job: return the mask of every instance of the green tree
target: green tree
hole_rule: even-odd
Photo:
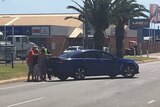
[[[115,25],[115,29],[116,45],[116,55],[119,57],[123,57],[123,43],[125,31],[124,27],[126,26],[124,25],[127,25],[129,20],[134,18],[137,17],[143,17],[148,18],[148,17],[145,13],[145,12],[149,12],[149,10],[148,10],[142,5],[135,2],[137,1],[133,0],[114,0],[118,2],[113,6],[112,11],[112,13],[110,17],[112,17],[111,20],[111,22]]]
[[[79,13],[79,17],[66,17],[66,19],[73,18],[81,21],[85,23],[88,23],[94,30],[95,31],[93,39],[94,39],[94,45],[95,49],[97,49],[102,50],[104,45],[105,40],[104,33],[105,29],[108,28],[109,24],[109,15],[111,11],[111,9],[114,4],[114,1],[112,4],[112,0],[87,0],[83,1],[83,6],[79,5],[77,2],[73,1],[77,6],[78,7],[73,6],[69,6],[66,8],[75,10]]]

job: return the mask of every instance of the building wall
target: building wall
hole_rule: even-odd
[[[54,35],[58,36],[59,34],[59,36],[64,35],[69,37],[70,34],[71,36],[71,34],[75,28],[75,27],[59,26],[51,26],[50,31],[51,35],[53,36]]]
[[[59,36],[61,35],[54,35],[50,38],[51,44],[51,50],[52,56],[56,57],[60,55],[64,50],[67,46],[68,45],[68,41],[69,41],[68,37],[67,37],[64,35]]]

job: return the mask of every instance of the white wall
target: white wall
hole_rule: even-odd
[[[56,35],[56,36],[60,35],[60,36],[64,35],[68,36],[71,35],[71,34],[75,28],[71,27],[61,26],[51,26],[51,30],[50,28],[51,32],[51,35]]]

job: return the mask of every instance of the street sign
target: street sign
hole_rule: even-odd
[[[151,26],[150,25],[150,20],[148,19],[133,19],[129,21],[129,28],[132,29],[137,29],[147,27]]]

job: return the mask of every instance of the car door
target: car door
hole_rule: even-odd
[[[101,70],[102,69],[100,72],[101,75],[105,75],[112,74],[116,73],[116,67],[117,69],[116,64],[114,56],[111,55],[105,52],[101,52],[99,53],[101,58],[100,57],[101,63],[101,68],[102,66]]]
[[[86,58],[84,60],[84,64],[88,75],[97,76],[95,75],[100,75],[103,69],[103,65],[105,64],[102,64],[103,62],[100,57],[99,52],[95,51],[90,51],[85,53]]]

